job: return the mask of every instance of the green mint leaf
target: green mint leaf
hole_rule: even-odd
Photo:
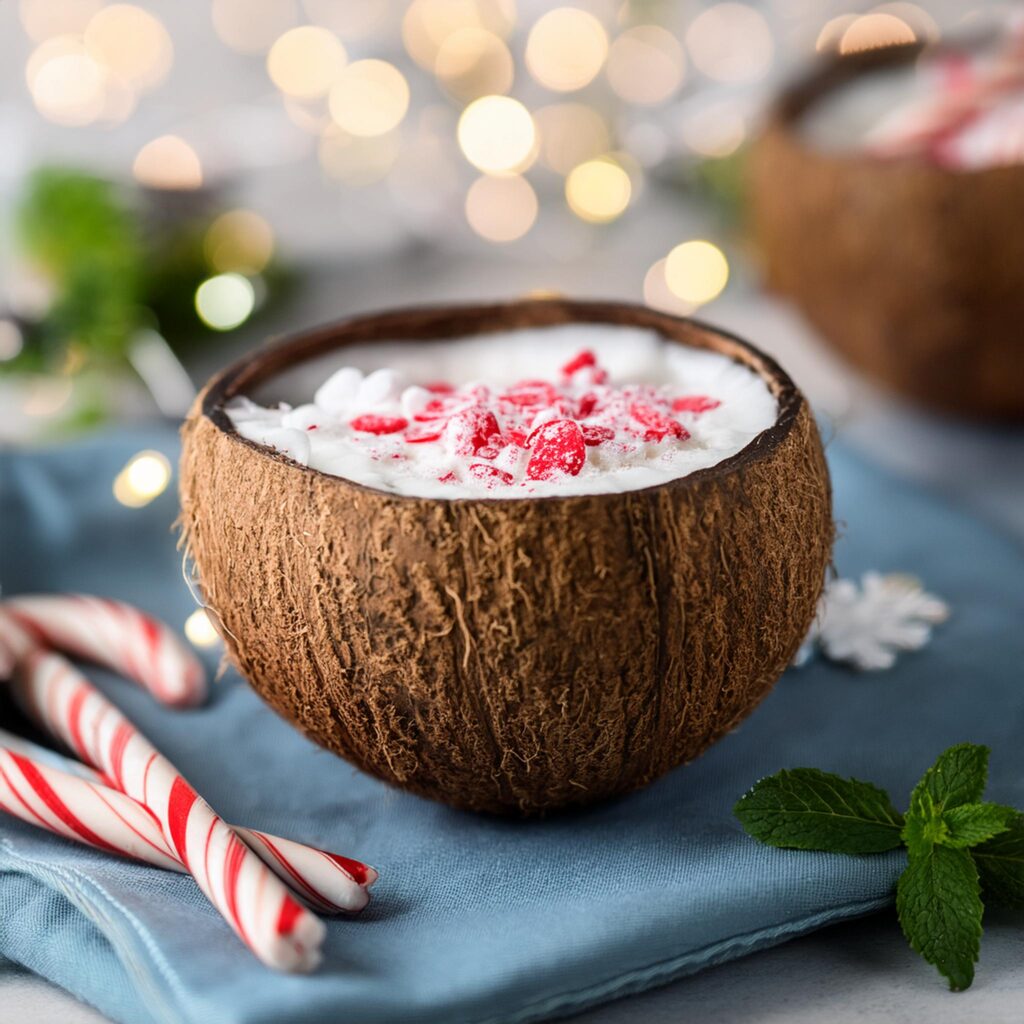
[[[911,794],[909,816],[924,812],[926,805],[926,793],[934,808],[940,812],[946,809],[963,804],[976,803],[981,801],[987,779],[989,747],[964,743],[948,748],[926,772]]]
[[[924,855],[910,854],[909,863],[897,884],[897,912],[902,929],[912,948],[949,980],[951,990],[963,990],[971,985],[980,945],[983,907],[980,896],[979,874],[968,850],[935,845]]]
[[[947,843],[949,829],[940,810],[936,806],[929,791],[925,790],[917,794],[907,813],[905,825],[901,833],[901,838],[910,854],[923,856],[928,854],[934,845]]]
[[[1010,822],[1007,830],[975,848],[971,852],[979,874],[986,899],[1002,905],[1017,908],[1024,908],[1024,815],[1017,813]]]
[[[800,768],[780,772],[757,783],[735,806],[734,812],[746,831],[756,839],[771,846],[853,854],[875,853],[898,848],[903,820],[884,791],[870,784],[813,769]]]
[[[1011,807],[986,802],[959,805],[944,812],[942,820],[946,828],[946,835],[939,841],[954,848],[964,848],[973,847],[1006,831],[1016,814],[1015,810]]]

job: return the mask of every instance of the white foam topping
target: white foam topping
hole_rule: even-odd
[[[739,452],[777,419],[777,403],[761,376],[723,355],[667,342],[653,331],[605,325],[576,324],[441,341],[387,342],[341,348],[331,364],[302,365],[266,383],[255,397],[274,406],[238,397],[224,407],[239,435],[277,450],[298,463],[384,491],[429,498],[516,498],[625,491],[655,485],[711,466]],[[278,401],[297,397],[299,405]]]

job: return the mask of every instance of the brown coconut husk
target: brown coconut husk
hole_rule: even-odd
[[[830,59],[780,96],[752,153],[750,184],[753,232],[766,259],[769,285],[793,299],[822,334],[867,375],[911,399],[935,409],[984,418],[1024,420],[1024,208],[1024,167],[1012,166],[957,173],[914,158],[882,160],[865,154],[821,152],[801,138],[797,124],[806,110],[826,93],[872,71],[914,60],[922,48],[915,44]]]
[[[750,713],[789,663],[810,625],[829,561],[833,532],[828,475],[817,430],[803,396],[773,360],[723,332],[636,306],[556,300],[413,310],[367,316],[302,334],[237,363],[210,381],[185,423],[181,478],[184,537],[208,602],[224,624],[230,657],[263,698],[310,737],[376,776],[416,793],[476,811],[535,813],[633,790],[696,756]],[[724,353],[761,373],[779,400],[779,419],[741,452],[715,466],[646,490],[593,496],[436,500],[393,495],[307,468],[238,436],[222,410],[223,404],[299,361],[358,341],[454,337],[574,321],[651,327],[675,342]]]

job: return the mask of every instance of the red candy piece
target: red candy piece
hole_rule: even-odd
[[[440,440],[443,432],[443,425],[438,424],[430,427],[415,427],[404,435],[404,442],[411,444],[427,443]]]
[[[559,397],[556,388],[548,382],[541,380],[522,380],[500,396],[503,400],[517,406],[529,407],[552,405]]]
[[[442,381],[435,381],[424,385],[425,390],[437,394],[449,394],[455,391],[454,386],[449,383]]]
[[[527,465],[526,476],[532,480],[550,480],[562,475],[574,476],[579,474],[586,460],[584,437],[579,425],[571,420],[555,420],[542,425],[531,435],[533,452]]]
[[[613,430],[607,427],[594,425],[582,425],[581,428],[584,444],[589,447],[597,446],[614,438],[615,434]]]
[[[507,432],[507,437],[510,443],[524,449],[528,447],[528,439],[525,431],[517,429],[509,429]]]
[[[473,407],[455,414],[449,421],[445,429],[447,437],[451,440],[453,452],[457,454],[475,454],[488,445],[492,437],[499,435],[500,442],[500,429],[495,415],[489,410],[479,407]]]
[[[513,475],[496,467],[480,463],[473,463],[468,468],[468,472],[474,477],[478,479],[488,481],[492,487],[499,482],[505,484],[511,484],[514,479]]]
[[[428,401],[422,410],[413,417],[417,422],[429,422],[446,417],[450,410],[449,404],[443,400],[439,399],[433,399]]]
[[[365,414],[356,417],[350,421],[350,425],[354,430],[379,435],[396,433],[408,427],[408,421],[401,417],[382,416],[371,414]]]
[[[630,415],[648,429],[644,434],[644,440],[649,441],[661,441],[667,437],[671,437],[679,440],[687,440],[690,436],[689,432],[680,424],[653,407],[642,403],[634,403],[630,408]]]
[[[598,399],[594,393],[589,392],[580,397],[577,413],[577,417],[581,419],[585,418],[591,414],[596,407]]]
[[[672,403],[672,409],[677,412],[683,411],[697,413],[701,413],[715,409],[721,405],[721,401],[702,395],[693,395],[676,398]]]
[[[592,367],[596,365],[596,358],[593,352],[585,349],[581,351],[576,355],[561,368],[562,375],[566,377],[571,377],[577,371],[586,367]]]

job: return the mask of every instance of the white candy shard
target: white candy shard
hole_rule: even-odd
[[[399,392],[398,380],[394,371],[388,368],[381,368],[370,373],[361,383],[356,399],[356,404],[360,410],[386,404],[393,400]]]
[[[411,420],[424,409],[432,397],[431,393],[423,387],[414,385],[403,389],[400,402],[403,414],[406,418]]]
[[[361,371],[352,367],[344,367],[329,377],[315,392],[314,401],[316,405],[332,415],[341,416],[347,412],[359,393],[363,379]]]
[[[281,425],[286,428],[305,431],[312,427],[317,427],[324,421],[324,411],[315,404],[305,404],[297,407],[281,417]]]

